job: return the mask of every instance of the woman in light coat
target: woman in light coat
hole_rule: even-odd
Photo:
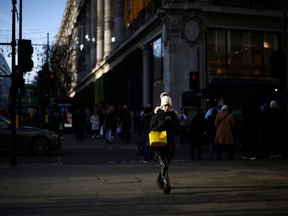
[[[216,130],[215,141],[217,154],[217,158],[218,160],[222,160],[222,154],[224,146],[227,150],[229,154],[229,158],[228,159],[232,160],[233,158],[233,134],[232,130],[234,126],[234,120],[232,114],[229,113],[228,108],[225,104],[221,107],[221,111],[217,114],[215,121]]]
[[[99,135],[99,131],[100,127],[99,122],[100,124],[99,114],[98,116],[97,112],[94,111],[91,116],[90,118],[91,128],[92,134],[92,138],[100,136]]]

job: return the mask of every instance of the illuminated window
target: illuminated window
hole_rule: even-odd
[[[278,59],[274,56],[279,56],[279,35],[275,33],[268,33],[245,31],[227,30],[209,29],[207,35],[207,72],[208,78],[214,76],[232,76],[236,77],[243,76],[249,77],[262,76],[272,76],[278,72],[275,72],[276,68],[271,65],[271,59]]]

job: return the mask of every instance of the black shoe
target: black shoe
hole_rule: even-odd
[[[171,190],[171,188],[170,183],[168,178],[162,180],[163,182],[163,186],[164,192],[165,194],[169,194]]]
[[[162,179],[160,175],[159,175],[157,179],[157,183],[158,187],[162,190],[164,189],[164,185],[162,184],[164,184]]]
[[[171,187],[167,185],[165,186],[164,187],[164,192],[165,194],[169,194],[171,191]]]

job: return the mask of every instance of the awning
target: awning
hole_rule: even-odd
[[[218,78],[214,78],[206,85],[206,89],[220,88],[224,88],[235,87],[235,88],[240,87],[255,87],[272,88],[276,88],[280,86],[276,83],[269,80],[264,80],[246,79],[230,79]]]
[[[203,89],[203,94],[207,96],[219,95],[219,94],[223,93],[228,89],[242,89],[240,88],[247,89],[252,89],[250,90],[257,89],[271,89],[279,88],[278,84],[272,81],[268,80],[264,80],[246,79],[232,79],[218,78],[214,78],[207,84],[205,89]]]

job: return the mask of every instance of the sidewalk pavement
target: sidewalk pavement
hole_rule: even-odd
[[[14,167],[0,166],[0,216],[7,216],[35,216],[65,215],[80,216],[95,215],[100,216],[163,215],[167,216],[180,215],[214,216],[219,215],[247,215],[251,216],[258,215],[288,216],[288,158],[279,158],[277,159],[264,159],[252,161],[247,160],[219,161],[205,160],[188,162],[172,161],[169,171],[172,187],[171,194],[165,194],[156,186],[156,178],[159,171],[158,163],[129,163],[107,164],[74,165],[40,164],[25,164]]]

